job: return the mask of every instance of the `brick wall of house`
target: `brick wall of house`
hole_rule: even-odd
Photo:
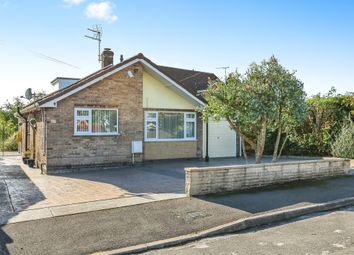
[[[40,168],[42,164],[46,163],[46,158],[44,149],[45,144],[43,144],[43,131],[44,133],[43,125],[44,125],[42,121],[41,114],[40,112],[36,112],[35,116],[36,122],[36,128],[31,128],[31,137],[33,137],[34,141],[34,145],[32,145],[32,149],[34,147],[35,149],[33,153],[34,153],[35,165]]]
[[[76,168],[81,165],[90,166],[117,164],[131,161],[131,142],[134,140],[143,140],[143,115],[142,100],[143,78],[142,80],[143,69],[140,64],[135,64],[114,74],[91,86],[58,102],[57,108],[49,108],[46,110],[47,118],[47,162],[48,172],[55,169]],[[113,108],[118,108],[118,130],[121,135],[105,136],[74,136],[74,107]],[[127,74],[128,69],[134,73],[134,78],[129,78]],[[138,162],[142,160],[142,156],[136,155],[135,160]]]
[[[21,133],[21,137],[22,137],[20,145],[21,147],[21,151],[23,157],[25,150],[26,152],[25,138],[26,134],[25,129],[26,131],[26,124],[27,123],[23,122],[21,124],[21,130],[20,128]]]
[[[162,141],[160,142],[145,142],[144,147],[144,160],[155,160],[168,159],[189,158],[197,158],[197,141],[182,141],[170,142]]]

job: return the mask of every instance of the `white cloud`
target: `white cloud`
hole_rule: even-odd
[[[87,0],[63,0],[63,2],[69,5],[78,5]]]
[[[119,18],[113,13],[113,9],[114,7],[112,3],[108,1],[103,1],[105,2],[93,3],[89,4],[86,9],[86,16],[89,18],[94,18],[108,22],[113,22],[117,20]]]

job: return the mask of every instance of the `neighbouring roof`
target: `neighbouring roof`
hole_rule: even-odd
[[[103,68],[89,75],[66,87],[49,94],[44,97],[29,104],[24,107],[23,112],[31,111],[29,110],[35,106],[42,106],[46,103],[55,100],[59,99],[67,94],[73,93],[82,87],[89,83],[94,81],[99,78],[104,78],[111,73],[120,68],[126,67],[137,62],[141,61],[148,64],[179,85],[183,89],[192,96],[194,96],[198,101],[204,102],[204,99],[200,96],[198,92],[207,88],[208,84],[208,79],[214,80],[217,79],[216,75],[212,73],[189,70],[171,67],[161,66],[157,65],[149,59],[145,57],[142,53],[138,53],[140,54],[134,56],[119,63],[115,65],[111,65]]]
[[[62,77],[57,77],[49,83],[54,84],[60,80],[76,80],[76,81],[80,80],[80,78],[76,78]]]
[[[201,96],[199,92],[207,89],[209,79],[214,80],[218,79],[216,75],[212,73],[183,69],[178,68],[163,66],[159,66],[160,70],[164,72],[164,73],[168,75],[180,84],[186,89],[189,91],[195,96],[204,101],[203,97]]]

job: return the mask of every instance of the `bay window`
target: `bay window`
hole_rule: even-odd
[[[75,126],[74,135],[118,135],[118,109],[92,108],[75,108],[75,121],[74,119]]]
[[[145,112],[145,141],[156,141],[187,140],[196,140],[196,114],[192,112]]]

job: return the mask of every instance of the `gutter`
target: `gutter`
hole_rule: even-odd
[[[32,105],[30,105],[26,107],[22,110],[22,113],[28,113],[30,112],[39,110],[39,103],[35,103]]]
[[[17,112],[18,116],[24,119],[25,121],[25,151],[27,148],[27,142],[28,144],[27,137],[27,126],[28,124],[27,119],[22,113],[21,115],[20,109],[21,108],[17,107]]]

